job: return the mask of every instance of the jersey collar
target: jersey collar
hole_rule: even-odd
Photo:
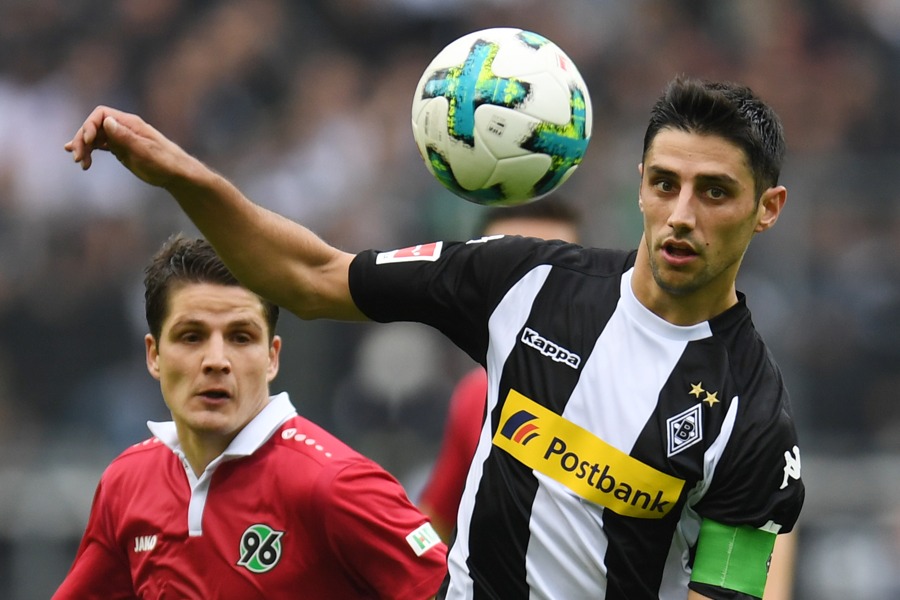
[[[262,446],[285,421],[297,415],[296,410],[285,391],[270,398],[270,402],[243,428],[219,457],[212,462],[217,463],[222,460],[249,456]],[[147,425],[153,435],[178,455],[182,454],[181,445],[178,439],[174,422],[170,421],[164,422],[147,421]]]
[[[636,297],[632,288],[631,282],[634,271],[634,266],[622,275],[620,286],[620,301],[626,313],[636,322],[655,334],[670,339],[687,342],[703,339],[711,336],[711,329],[708,321],[688,326],[680,326],[672,324],[658,316],[642,304]]]

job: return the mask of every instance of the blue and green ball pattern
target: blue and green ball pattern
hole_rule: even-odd
[[[425,84],[422,94],[423,98],[445,97],[448,102],[447,133],[453,138],[471,147],[474,143],[475,111],[480,106],[488,104],[514,109],[522,105],[533,91],[530,83],[514,77],[498,77],[491,68],[500,46],[496,43],[479,39],[472,46],[464,62],[459,65],[436,71]],[[587,100],[583,90],[573,86],[570,90],[570,121],[561,125],[541,121],[530,136],[520,146],[529,151],[548,155],[551,159],[551,165],[547,172],[535,185],[531,195],[536,198],[552,191],[569,171],[581,162],[589,141],[586,118]],[[458,182],[447,159],[435,148],[429,147],[427,158],[437,179],[446,187],[455,193],[480,204],[502,204],[507,196],[499,185],[477,190],[464,189]],[[524,44],[536,49],[551,42],[544,37],[534,33],[522,31],[516,35]]]

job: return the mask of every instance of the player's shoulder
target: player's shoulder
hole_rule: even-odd
[[[457,389],[474,390],[478,391],[486,387],[488,382],[487,373],[483,366],[480,365],[471,369],[460,378],[457,384]]]
[[[301,416],[295,416],[284,423],[275,433],[272,441],[276,447],[288,451],[287,455],[290,459],[311,461],[323,465],[329,464],[341,461],[364,459],[364,456],[319,425]]]
[[[373,493],[372,487],[398,485],[394,477],[377,463],[351,447],[320,426],[298,415],[284,423],[274,435],[271,441],[276,451],[274,461],[269,466],[281,473],[292,473],[289,481],[285,483],[286,487],[298,490],[316,490],[317,495],[331,496],[337,493],[359,491],[360,482],[366,481],[365,491]],[[302,478],[296,475],[302,473]]]
[[[169,461],[178,462],[178,458],[158,437],[150,437],[127,448],[111,461],[103,473],[103,479],[108,482],[136,476],[145,477],[155,468],[161,467]]]
[[[370,264],[377,266],[404,264],[430,264],[462,258],[466,260],[512,262],[525,263],[529,262],[548,263],[588,270],[623,272],[634,265],[636,251],[588,247],[560,240],[551,240],[513,235],[494,235],[465,240],[438,241],[387,251],[369,251],[361,253],[357,257],[368,257]]]
[[[144,460],[154,460],[158,452],[171,453],[171,450],[158,438],[153,436],[132,445],[124,450],[113,460],[113,464],[121,462],[130,462]]]
[[[532,237],[513,235],[500,235],[478,238],[464,242],[457,242],[452,245],[461,244],[466,247],[474,249],[483,248],[488,252],[504,253],[514,256],[534,256],[544,260],[552,260],[562,262],[572,262],[588,264],[607,264],[627,268],[633,265],[636,251],[585,246],[560,240],[548,240]]]

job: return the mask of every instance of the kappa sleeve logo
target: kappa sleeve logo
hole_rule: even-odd
[[[784,474],[784,479],[779,489],[785,489],[788,485],[789,481],[791,478],[799,480],[801,476],[801,464],[799,447],[795,445],[791,451],[785,451],[784,454],[785,461]]]
[[[420,261],[433,262],[440,258],[443,242],[439,241],[385,252],[378,253],[376,257],[376,264],[380,265],[383,264]]]

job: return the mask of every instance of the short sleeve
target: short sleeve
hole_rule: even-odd
[[[517,236],[504,236],[464,242],[435,242],[387,252],[368,251],[358,254],[351,263],[349,275],[350,292],[357,307],[369,318],[377,322],[413,321],[427,324],[439,330],[477,362],[484,364],[488,336],[487,321],[490,314],[511,286],[524,274],[539,264],[576,259],[580,247],[559,241],[548,241]]]
[[[420,600],[436,593],[446,573],[446,545],[440,540],[427,519],[411,502],[399,482],[373,462],[366,460],[347,462],[338,469],[323,472],[316,489],[313,506],[332,551],[347,572],[361,588],[371,590],[375,598]]]
[[[761,414],[752,407],[743,407],[738,416],[738,426],[734,437],[730,441],[716,470],[710,489],[696,509],[701,516],[729,525],[747,525],[777,533],[787,533],[792,529],[800,513],[805,495],[805,490],[801,475],[800,449],[786,391],[782,389],[779,400],[770,410]]]
[[[94,497],[88,523],[72,566],[66,577],[54,595],[52,600],[131,600],[137,598],[133,590],[129,563],[125,554],[121,552],[115,541],[110,499],[101,480]]]

